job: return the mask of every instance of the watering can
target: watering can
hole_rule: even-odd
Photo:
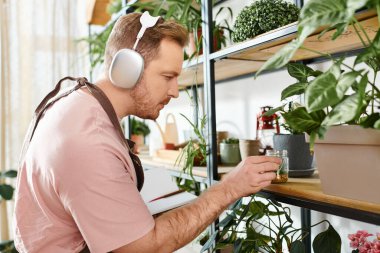
[[[174,149],[174,148],[178,143],[178,133],[176,121],[174,116],[171,112],[166,116],[165,129],[166,130],[162,130],[161,126],[155,121],[156,125],[157,125],[161,135],[162,140],[164,144],[165,149]]]

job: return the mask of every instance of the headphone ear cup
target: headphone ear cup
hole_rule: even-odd
[[[129,49],[120,49],[115,55],[112,61],[111,65],[109,69],[109,77],[111,81],[115,86],[123,88],[127,88],[129,89],[134,87],[141,77],[144,69],[144,61],[142,56],[137,52],[133,50]]]

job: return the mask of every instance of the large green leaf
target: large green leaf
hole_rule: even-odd
[[[358,91],[361,97],[364,97],[365,95],[366,88],[368,84],[368,73],[366,73],[361,79],[359,83],[358,84]]]
[[[256,230],[252,227],[247,227],[247,239],[249,239],[253,241],[255,240],[259,241],[268,242],[271,240],[271,237],[265,234],[260,234],[262,233],[256,232]]]
[[[335,24],[340,23],[348,22],[351,18],[355,10],[352,8],[347,8],[346,4],[347,0],[309,0],[301,10],[299,26],[298,32],[300,37],[302,41],[308,36],[312,33],[318,28],[322,26],[330,26]]]
[[[306,251],[304,244],[299,240],[295,240],[297,241],[292,242],[290,248],[290,253],[305,253]]]
[[[334,75],[330,72],[326,72],[313,80],[307,88],[305,92],[305,102],[308,112],[316,111],[335,104],[339,102],[340,98],[338,97],[336,89],[337,81]]]
[[[380,119],[378,120],[374,123],[374,127],[375,129],[379,129],[380,131]]]
[[[4,177],[13,178],[17,177],[17,171],[15,170],[9,170],[5,172],[3,172],[2,176]]]
[[[203,252],[211,248],[214,243],[216,238],[218,234],[216,231],[207,241],[203,246],[201,250],[199,251],[202,252]]]
[[[299,95],[304,93],[306,88],[306,83],[297,83],[293,84],[284,89],[281,94],[281,100],[283,100],[287,98],[295,95]]]
[[[363,119],[362,120],[360,124],[362,127],[366,128],[370,128],[374,127],[376,122],[380,120],[380,113],[374,113],[370,115]]]
[[[299,27],[307,27],[316,29],[321,26],[334,26],[340,23],[342,27],[344,25],[341,23],[346,23],[350,21],[354,15],[356,11],[363,7],[367,4],[368,0],[309,0],[302,9],[300,15],[300,22]],[[310,34],[302,34],[307,36]]]
[[[249,211],[254,215],[256,219],[260,219],[261,218],[265,215],[266,205],[260,201],[252,201],[249,205]]]
[[[299,63],[289,63],[287,66],[287,68],[289,75],[295,78],[300,82],[306,82],[308,77],[314,74],[314,70],[307,66],[303,64]]]
[[[355,71],[356,72],[350,72],[343,74],[339,80],[338,81],[336,88],[337,97],[340,99],[342,99],[344,95],[348,88],[349,88],[356,82],[356,78],[360,75],[360,73]]]
[[[284,106],[278,106],[280,107],[273,108],[264,113],[263,116],[271,116],[276,113],[276,112],[281,111],[283,110]]]
[[[372,41],[371,45],[358,55],[355,60],[355,65],[364,62],[370,67],[376,71],[380,70],[380,30],[378,30],[376,35],[374,39]]]
[[[324,116],[325,116],[323,112],[324,111],[319,111],[311,113],[307,112],[305,107],[299,107],[293,111],[286,113],[282,114],[287,123],[292,128],[300,132],[304,132],[309,133],[314,129],[318,128],[323,120]]]
[[[299,47],[303,44],[297,39],[292,41],[283,47],[273,56],[267,61],[264,64],[258,71],[256,74],[256,77],[263,71],[265,70],[276,69],[280,68],[286,65],[290,60]]]
[[[332,40],[334,40],[338,37],[347,29],[348,25],[349,24],[345,22],[343,23],[339,23],[332,26],[328,27],[321,32],[318,37],[319,40],[326,32],[336,29],[336,30],[332,37]]]
[[[235,217],[235,215],[231,214],[227,214],[227,215],[223,220],[218,223],[219,228],[220,227],[224,227],[228,225],[232,222],[233,222],[233,220]]]
[[[326,231],[322,232],[316,236],[313,242],[313,249],[315,253],[340,253],[341,251],[341,239],[339,235],[331,225],[330,224],[328,228]]]
[[[12,186],[5,184],[1,184],[0,187],[0,195],[3,199],[8,200],[12,199],[13,195],[14,189]]]
[[[239,253],[241,249],[243,241],[243,240],[239,238],[239,239],[236,240],[234,244],[234,251],[232,252],[236,253]]]
[[[358,110],[360,109],[363,102],[362,103],[362,98],[360,94],[356,93],[344,99],[342,102],[335,106],[335,108],[328,114],[324,120],[323,119],[322,125],[327,126],[343,123],[353,120],[357,114]]]

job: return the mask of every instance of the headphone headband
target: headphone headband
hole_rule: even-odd
[[[141,16],[140,18],[141,28],[138,34],[137,33],[136,41],[133,47],[133,50],[136,50],[137,45],[140,40],[144,34],[147,28],[154,27],[157,22],[160,16],[154,17],[149,14],[149,12],[145,11]]]

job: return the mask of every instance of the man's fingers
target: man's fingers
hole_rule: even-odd
[[[254,164],[250,164],[249,168],[251,169],[255,169],[258,173],[262,174],[264,173],[277,171],[279,168],[279,164],[271,162],[264,162],[266,163]]]
[[[261,182],[265,181],[269,181],[269,182],[276,178],[276,173],[272,172],[267,172],[262,174],[261,175]]]
[[[244,160],[250,163],[257,164],[270,162],[273,163],[281,164],[282,163],[282,159],[278,157],[262,156],[251,156],[247,157],[246,160]]]

